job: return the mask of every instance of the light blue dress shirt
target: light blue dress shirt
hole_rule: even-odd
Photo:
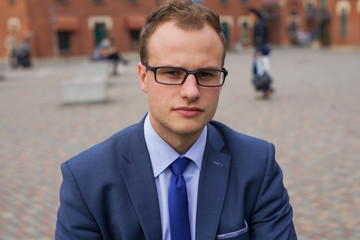
[[[207,136],[207,125],[203,130],[199,138],[188,151],[184,155],[180,155],[157,134],[151,124],[149,114],[146,117],[144,124],[144,132],[147,148],[149,153],[154,174],[159,202],[163,240],[170,240],[169,212],[168,209],[168,195],[171,181],[172,173],[169,167],[179,156],[184,156],[192,160],[183,175],[185,179],[186,183],[189,207],[189,218],[191,233],[191,239],[195,240],[196,214],[197,206],[198,188],[200,172]]]

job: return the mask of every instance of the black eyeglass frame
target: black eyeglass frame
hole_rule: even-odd
[[[146,70],[149,70],[153,72],[154,74],[155,81],[160,84],[167,85],[181,85],[186,81],[187,77],[191,74],[193,74],[195,78],[197,83],[199,86],[208,87],[218,87],[222,86],[225,82],[225,79],[228,74],[228,72],[225,68],[219,69],[206,68],[193,71],[190,71],[186,69],[178,67],[166,66],[153,67],[146,64],[142,64],[146,67]],[[180,70],[186,72],[186,73],[182,82],[178,83],[169,83],[159,82],[156,77],[156,73],[157,69],[162,69],[160,68],[164,68]],[[203,72],[204,71],[218,71],[223,73],[224,74],[223,76],[222,83],[220,84],[211,86],[207,85],[201,84],[197,78],[196,74],[199,72]]]

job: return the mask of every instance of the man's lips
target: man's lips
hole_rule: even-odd
[[[195,107],[178,107],[173,110],[180,114],[184,116],[195,116],[201,113],[202,111],[203,113],[203,109]]]

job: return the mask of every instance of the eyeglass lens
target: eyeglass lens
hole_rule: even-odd
[[[170,84],[180,84],[184,81],[187,76],[187,72],[181,69],[171,68],[158,68],[156,74],[156,80],[161,83]],[[195,73],[195,76],[197,80],[200,85],[209,86],[214,86],[221,85],[224,79],[224,74],[222,71],[214,70],[205,70],[203,71],[199,71]]]

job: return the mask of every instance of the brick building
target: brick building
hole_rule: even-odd
[[[26,37],[31,38],[31,45],[32,55],[36,57],[51,57],[55,55],[66,56],[73,56],[92,55],[95,47],[104,37],[109,37],[113,38],[117,47],[122,51],[129,51],[137,48],[137,42],[139,33],[147,16],[156,5],[160,4],[159,0],[0,0],[0,41],[4,42],[5,37],[14,31],[19,42]],[[5,56],[6,50],[2,46],[0,49],[0,56]]]
[[[20,42],[25,38],[29,38],[33,57],[44,58],[58,56],[89,56],[93,54],[95,46],[105,37],[113,38],[117,47],[123,52],[137,50],[139,34],[146,17],[152,9],[161,4],[164,0],[0,0],[0,42],[5,43],[10,34]],[[273,44],[280,45],[297,44],[297,34],[299,29],[307,32],[322,45],[342,46],[353,45],[360,46],[360,0],[195,0],[219,12],[224,32],[227,38],[228,49],[233,50],[239,47],[250,46],[252,41],[251,34],[253,23],[247,16],[248,9],[253,6],[263,12],[270,29],[270,38]],[[5,57],[7,53],[6,47],[0,47],[0,57]]]
[[[231,27],[228,34],[230,45],[230,49],[234,49],[238,43],[247,46],[251,41],[251,30],[253,23],[246,15],[247,9],[254,7],[260,10],[266,19],[270,29],[269,33],[272,44],[277,45],[282,45],[299,44],[299,31],[307,34],[310,40],[322,46],[355,46],[360,47],[360,0],[247,0],[229,0],[207,1],[203,0],[203,4],[214,8],[220,14],[222,22]]]
[[[300,29],[311,34],[312,37],[322,45],[341,46],[360,46],[360,0],[263,0],[262,7],[263,12],[269,17],[268,20],[276,23],[271,25],[272,32],[277,34],[275,41],[281,44],[290,44],[296,42],[296,32]]]

